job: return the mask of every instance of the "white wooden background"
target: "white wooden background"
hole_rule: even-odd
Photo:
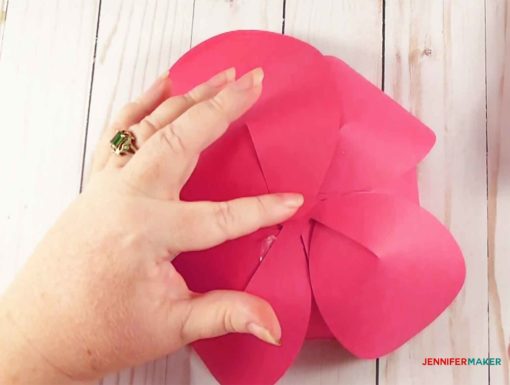
[[[464,251],[467,264],[467,282],[453,305],[421,334],[395,352],[374,362],[350,358],[335,342],[309,342],[280,384],[481,385],[486,384],[509,385],[510,299],[510,60],[510,8],[508,0],[122,0],[0,0],[0,290],[6,287],[58,213],[79,193],[91,154],[101,129],[121,106],[144,89],[190,47],[224,30],[255,28],[281,32],[310,41],[325,53],[338,55],[427,123],[437,133],[437,145],[420,168],[420,185],[424,204],[452,230]],[[107,377],[102,384],[215,384],[200,361],[186,349],[170,357]],[[492,368],[467,366],[421,367],[424,356],[485,357],[501,357],[504,365]]]

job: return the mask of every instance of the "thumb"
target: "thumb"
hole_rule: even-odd
[[[268,302],[258,297],[244,292],[236,291],[217,290],[202,294],[197,294],[188,301],[188,314],[182,325],[181,336],[186,344],[199,339],[209,338],[223,335],[229,333],[249,333],[263,341],[273,345],[280,346],[281,330],[280,325],[275,313]]]

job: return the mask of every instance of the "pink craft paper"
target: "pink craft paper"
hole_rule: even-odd
[[[272,304],[282,326],[282,347],[269,346],[250,335],[234,334],[196,342],[194,347],[213,375],[223,384],[273,384],[282,376],[297,355],[305,338],[336,338],[345,348],[358,357],[371,358],[387,354],[411,338],[430,323],[448,306],[462,286],[465,270],[461,252],[449,232],[430,214],[419,206],[416,167],[434,144],[434,135],[429,129],[340,60],[323,55],[310,45],[293,38],[263,31],[237,31],[216,36],[190,50],[169,70],[174,93],[183,93],[225,68],[235,66],[238,76],[259,65],[265,72],[263,94],[253,108],[230,126],[225,135],[202,153],[196,169],[180,195],[183,200],[223,200],[272,192],[299,191],[305,195],[305,204],[291,220],[204,251],[182,254],[173,262],[191,289],[200,292],[216,289],[244,290],[264,298]]]

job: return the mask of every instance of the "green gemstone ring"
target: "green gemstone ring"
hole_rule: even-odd
[[[136,144],[136,139],[132,132],[124,130],[119,130],[114,136],[111,140],[110,143],[112,151],[117,155],[122,156],[128,154],[133,154],[137,151]]]

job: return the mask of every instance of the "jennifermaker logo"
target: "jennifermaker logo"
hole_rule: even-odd
[[[422,363],[423,366],[487,366],[496,366],[501,365],[501,358],[477,358],[455,357],[442,358],[434,357],[425,357]]]

